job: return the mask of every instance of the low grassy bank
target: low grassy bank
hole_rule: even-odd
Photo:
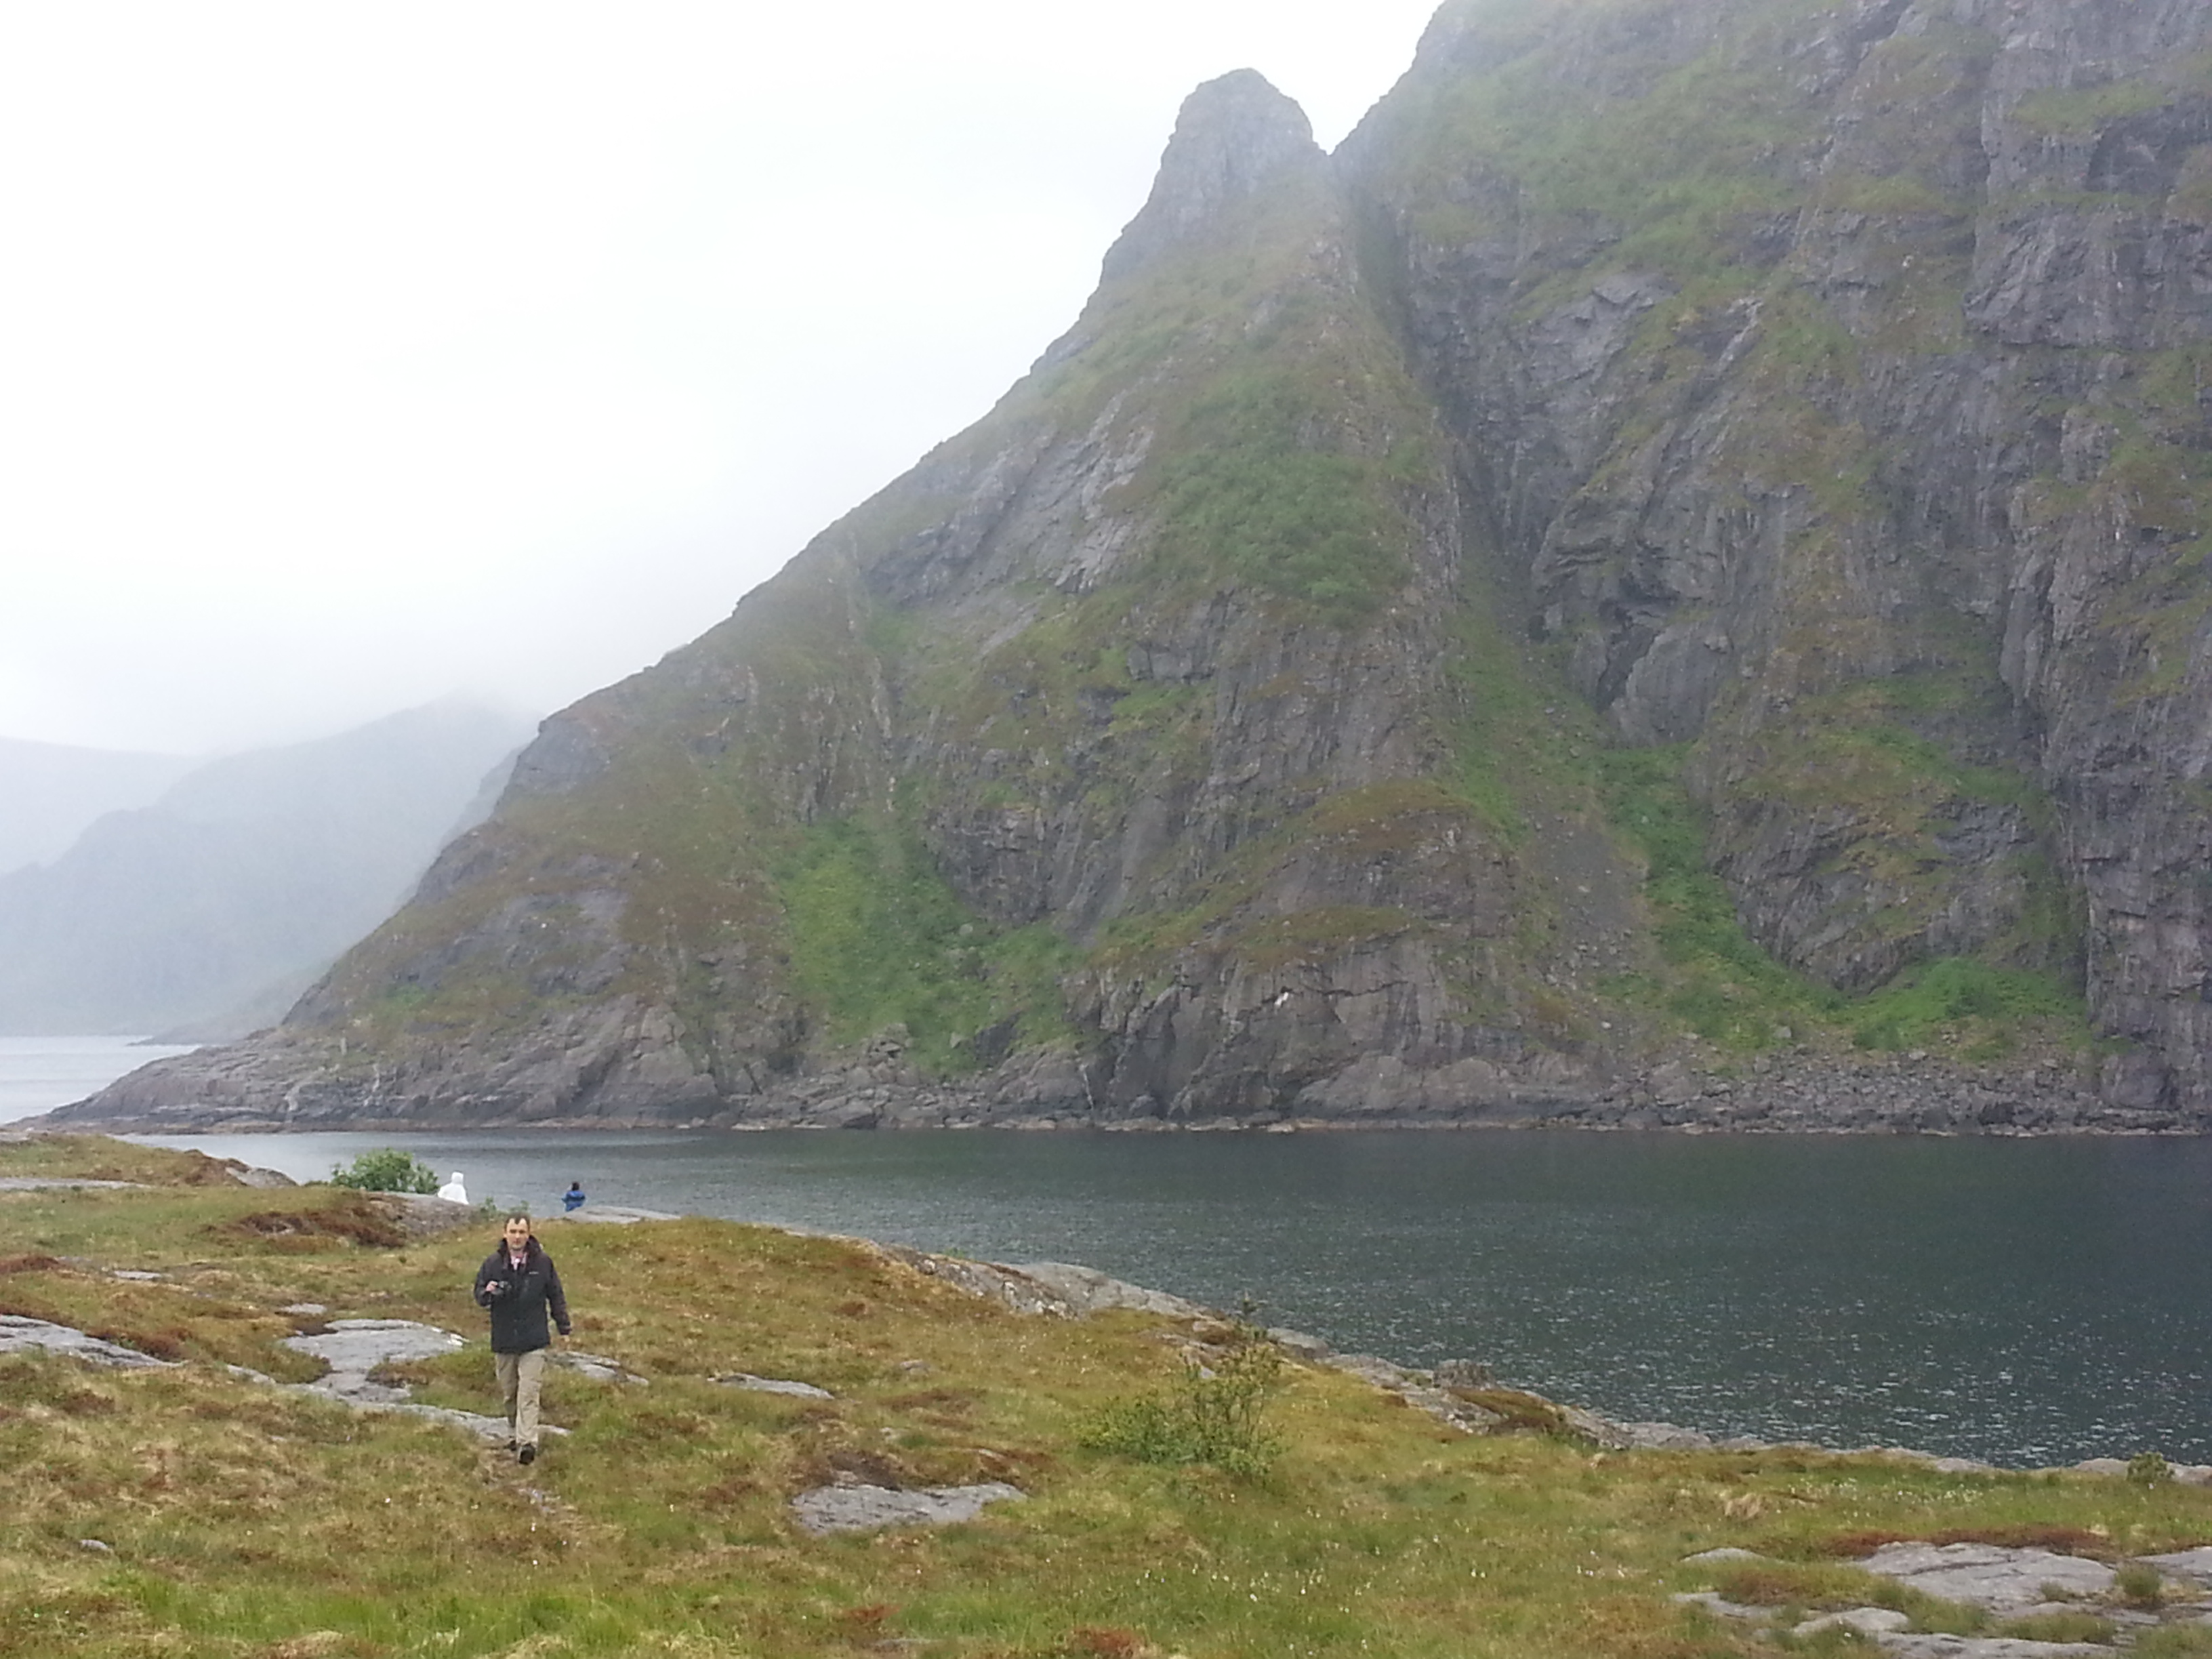
[[[221,1183],[205,1159],[84,1137],[0,1146],[0,1176],[91,1176],[149,1187],[0,1192],[0,1311],[65,1323],[182,1364],[118,1372],[54,1356],[0,1357],[0,1655],[251,1656],[939,1655],[963,1659],[1322,1655],[1680,1656],[1771,1652],[1747,1631],[1668,1599],[1702,1587],[1805,1609],[1896,1598],[1849,1559],[1884,1538],[2039,1540],[2113,1559],[2212,1541],[2212,1492],[2067,1474],[1961,1475],[1911,1462],[1805,1452],[1611,1453],[1543,1432],[1467,1435],[1340,1371],[1283,1362],[1264,1408],[1274,1454],[1257,1473],[1139,1461],[1103,1447],[1097,1426],[1133,1398],[1175,1395],[1193,1342],[1220,1334],[1127,1312],[1074,1321],[1021,1316],[862,1245],[713,1221],[544,1226],[577,1316],[574,1346],[617,1360],[641,1383],[550,1376],[549,1419],[571,1431],[529,1469],[450,1429],[405,1416],[371,1415],[234,1374],[231,1365],[299,1381],[314,1369],[277,1340],[335,1317],[419,1319],[469,1336],[467,1351],[399,1369],[422,1402],[496,1413],[481,1320],[465,1290],[493,1224],[410,1239],[364,1195],[326,1187],[258,1191]],[[961,1526],[814,1539],[793,1524],[788,1498],[840,1478],[906,1487],[1006,1480],[1029,1494]],[[738,1391],[713,1379],[739,1371],[817,1384],[830,1400]],[[1755,1570],[1683,1561],[1721,1545],[1773,1558]],[[1925,1628],[1971,1627],[1971,1610],[1913,1605]]]

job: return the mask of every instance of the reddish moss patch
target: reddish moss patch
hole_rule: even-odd
[[[288,1249],[319,1249],[331,1240],[343,1240],[357,1245],[383,1249],[395,1248],[408,1242],[407,1231],[391,1216],[364,1197],[345,1193],[318,1209],[261,1211],[241,1216],[209,1230],[216,1234],[270,1242]]]
[[[1747,1564],[1733,1568],[1719,1577],[1721,1591],[1728,1600],[1743,1605],[1765,1607],[1803,1606],[1818,1597],[1808,1597],[1806,1572],[1779,1565]]]
[[[132,1349],[153,1358],[173,1362],[183,1359],[186,1344],[193,1334],[186,1328],[173,1326],[153,1331],[125,1327],[103,1326],[87,1329],[86,1334],[96,1339]]]

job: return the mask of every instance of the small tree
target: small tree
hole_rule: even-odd
[[[345,1168],[334,1167],[331,1178],[333,1184],[362,1190],[435,1194],[441,1182],[433,1169],[410,1153],[394,1148],[383,1148],[360,1154]]]
[[[1267,1403],[1283,1385],[1281,1351],[1249,1316],[1237,1320],[1228,1344],[1213,1354],[1211,1366],[1187,1358],[1182,1379],[1168,1390],[1109,1402],[1078,1431],[1079,1444],[1140,1462],[1166,1464],[1208,1464],[1236,1477],[1266,1475],[1279,1448],[1279,1439],[1261,1422]]]

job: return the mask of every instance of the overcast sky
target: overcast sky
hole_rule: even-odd
[[[1250,65],[1299,100],[1331,146],[1406,68],[1434,0],[1125,0],[1106,9],[1030,0],[661,5],[83,3],[0,11],[0,737],[202,754],[319,735],[459,690],[542,714],[647,663],[707,628],[826,524],[981,413],[1076,315],[1112,236],[1140,205],[1181,99],[1202,79]]]

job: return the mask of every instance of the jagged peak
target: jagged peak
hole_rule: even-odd
[[[1318,164],[1324,160],[1303,109],[1255,70],[1242,68],[1203,83],[1190,94],[1182,105],[1147,200],[1103,259],[1103,276],[1109,280],[1139,267],[1210,222],[1227,206],[1249,196],[1280,173],[1295,167]]]

